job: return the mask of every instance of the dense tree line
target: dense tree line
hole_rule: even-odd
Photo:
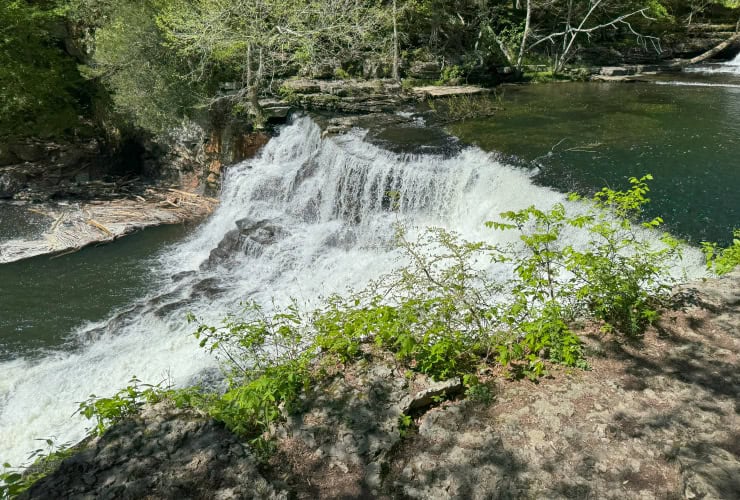
[[[634,47],[659,53],[662,34],[683,29],[711,18],[737,19],[739,0],[191,0],[5,0],[0,8],[0,137],[18,132],[18,122],[38,135],[79,131],[79,116],[128,124],[157,134],[186,118],[227,100],[232,110],[243,111],[260,120],[259,97],[278,92],[281,79],[292,76],[347,77],[378,76],[396,78],[408,76],[416,62],[437,62],[445,79],[486,78],[498,66],[521,68],[526,64],[544,64],[559,72],[577,59],[581,49],[591,47]],[[229,82],[229,92],[223,92],[224,82]]]

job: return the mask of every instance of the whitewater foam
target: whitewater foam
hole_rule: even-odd
[[[684,72],[699,73],[712,73],[735,74],[740,75],[740,53],[733,60],[722,63],[698,65],[684,68]]]
[[[697,82],[683,81],[677,81],[655,81],[654,83],[658,85],[681,86],[704,87],[732,88],[740,88],[740,84],[724,83]]]

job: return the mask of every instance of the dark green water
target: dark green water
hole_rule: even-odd
[[[649,216],[661,215],[672,232],[694,242],[705,240],[729,243],[732,227],[740,227],[740,86],[705,86],[644,83],[563,83],[559,84],[505,87],[500,94],[502,110],[491,118],[465,121],[449,127],[451,133],[486,150],[514,155],[528,162],[535,161],[541,170],[536,179],[537,183],[589,195],[604,186],[624,188],[629,177],[651,173],[653,177]],[[703,78],[697,75],[678,76],[679,80],[694,82]],[[721,82],[715,77],[710,83],[734,85],[726,76]],[[662,79],[675,80],[673,75]]]
[[[156,255],[168,245],[182,239],[189,230],[183,226],[164,226],[146,230],[119,240],[111,244],[86,248],[78,252],[57,258],[39,257],[15,263],[0,265],[0,360],[75,341],[67,336],[76,328],[88,322],[98,321],[109,316],[111,312],[140,298],[157,283]]]

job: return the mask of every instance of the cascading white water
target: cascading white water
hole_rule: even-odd
[[[184,318],[189,310],[213,324],[248,297],[269,306],[292,297],[308,307],[330,293],[360,287],[394,266],[399,256],[392,244],[394,222],[400,221],[411,227],[440,226],[456,230],[468,239],[493,241],[512,236],[485,229],[484,222],[503,210],[515,210],[535,203],[543,209],[566,199],[563,195],[531,183],[531,172],[501,164],[479,149],[469,148],[452,158],[430,155],[397,155],[363,141],[363,132],[358,129],[344,136],[322,139],[319,127],[305,116],[286,126],[257,159],[229,168],[220,207],[192,238],[163,255],[155,272],[159,278],[170,276],[159,291],[108,320],[78,331],[83,347],[72,352],[56,352],[38,360],[18,359],[0,364],[0,462],[22,463],[38,438],[55,437],[60,443],[82,439],[87,422],[73,414],[78,404],[90,394],[109,395],[125,385],[132,375],[152,384],[166,377],[183,386],[216,363],[199,348]],[[233,234],[238,220],[243,231],[241,241]],[[213,251],[223,240],[222,249]]]
[[[685,68],[685,71],[697,73],[720,73],[740,75],[740,53],[734,59],[723,63],[705,64]]]
[[[724,64],[728,67],[733,68],[735,73],[740,73],[740,54],[738,54],[734,59]]]

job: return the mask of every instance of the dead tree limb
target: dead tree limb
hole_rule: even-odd
[[[704,61],[713,57],[727,48],[735,42],[740,40],[740,33],[737,32],[729,38],[702,54],[691,59],[678,61],[670,65],[672,67],[683,67],[696,64]]]

